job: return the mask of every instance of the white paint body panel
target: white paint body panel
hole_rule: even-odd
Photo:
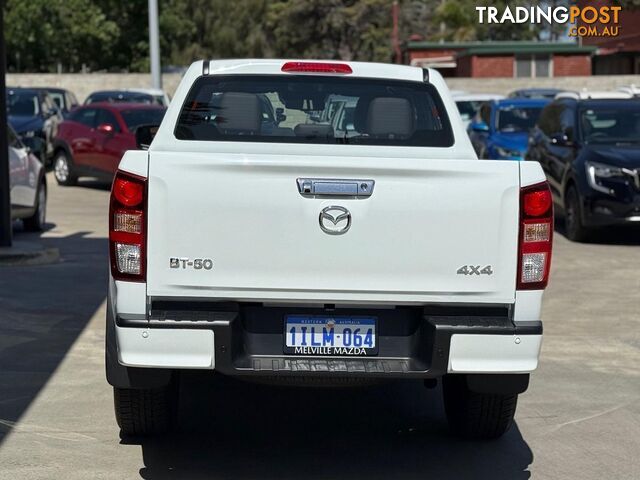
[[[115,281],[113,290],[115,298],[115,311],[117,312],[129,314],[146,314],[146,283],[137,282]]]
[[[147,151],[139,150],[131,150],[124,153],[118,168],[123,171],[137,175],[146,178],[148,173],[148,159],[149,155]]]
[[[116,327],[116,336],[118,344],[118,360],[122,365],[136,367],[178,368],[197,369],[213,369],[215,365],[214,352],[214,332],[209,330],[124,328]]]
[[[268,300],[281,299],[368,302],[446,302],[513,303],[515,292],[518,220],[519,176],[518,162],[482,161],[452,161],[435,158],[412,159],[330,155],[328,146],[308,145],[306,156],[288,155],[280,146],[265,145],[263,154],[218,153],[213,141],[209,155],[185,150],[178,156],[170,152],[151,152],[149,182],[147,287],[149,296],[200,296],[244,300]],[[303,198],[297,191],[297,177],[375,179],[374,195],[366,199]],[[321,209],[335,204],[351,211],[352,225],[346,235],[328,235],[320,229],[318,219]],[[213,258],[212,270],[170,269],[169,257]],[[460,265],[492,265],[493,275],[456,275]]]
[[[537,367],[542,340],[542,335],[523,335],[519,336],[501,335],[452,334],[450,347],[448,373],[526,373],[534,371]]]
[[[514,307],[514,313],[513,320],[515,323],[522,322],[539,321],[541,318],[541,311],[543,290],[526,290],[524,291],[516,291],[516,299]]]
[[[520,177],[521,187],[525,187],[537,184],[546,181],[546,177],[543,170],[538,162],[526,161],[518,162],[520,169]]]

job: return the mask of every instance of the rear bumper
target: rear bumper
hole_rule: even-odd
[[[541,321],[512,322],[509,309],[480,309],[478,315],[470,315],[472,309],[451,307],[424,311],[413,308],[400,311],[377,312],[379,320],[378,355],[363,357],[333,357],[284,355],[283,350],[282,308],[251,307],[234,311],[189,311],[179,310],[152,311],[152,315],[117,315],[115,321],[118,362],[123,366],[168,369],[213,369],[227,375],[240,376],[319,376],[436,378],[448,373],[529,373],[537,367],[542,335]]]

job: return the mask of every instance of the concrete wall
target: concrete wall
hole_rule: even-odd
[[[16,87],[20,86],[25,87],[29,86],[38,87],[48,86],[65,88],[75,93],[81,104],[90,93],[97,90],[131,88],[147,88],[151,86],[151,74],[119,74],[115,73],[65,74],[10,74],[6,76],[7,86]],[[164,74],[163,79],[163,88],[172,96],[181,78],[181,74]]]
[[[620,86],[634,84],[640,86],[640,75],[614,75],[610,76],[579,76],[543,78],[445,78],[446,82],[451,89],[462,90],[475,93],[491,93],[506,94],[513,90],[523,88],[558,88],[570,90],[580,90],[584,88],[591,90],[610,90]]]
[[[528,78],[446,78],[447,83],[452,89],[483,93],[499,93],[506,94],[512,90],[520,88],[545,87],[564,88],[570,90],[578,90],[584,88],[595,90],[608,90],[620,86],[634,83],[640,86],[640,75],[627,75],[623,76],[584,76],[562,77],[532,79]],[[75,93],[81,103],[91,91],[103,89],[114,89],[132,87],[149,87],[151,83],[150,74],[94,74],[7,74],[7,86],[56,86],[69,89]],[[163,84],[166,91],[172,96],[181,78],[179,74],[164,74],[163,79]]]

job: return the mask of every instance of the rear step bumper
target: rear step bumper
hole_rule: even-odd
[[[260,307],[240,307],[234,311],[182,310],[152,310],[150,315],[116,315],[116,330],[119,363],[126,366],[177,369],[214,369],[226,375],[388,377],[436,378],[448,373],[525,373],[533,371],[537,366],[542,336],[542,322],[536,321],[513,324],[509,308],[476,308],[403,309],[373,312],[379,317],[378,355],[363,357],[332,357],[287,355],[283,353],[283,312],[292,313],[291,309]],[[479,311],[480,315],[468,315],[472,311]]]

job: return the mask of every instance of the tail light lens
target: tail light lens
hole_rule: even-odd
[[[553,229],[553,202],[549,186],[547,182],[522,188],[520,192],[520,222],[517,290],[536,290],[543,289],[547,286],[551,261]]]
[[[128,173],[118,171],[115,176],[111,191],[109,217],[109,241],[111,273],[114,279],[121,280],[144,282],[146,278],[145,250],[146,246],[146,223],[145,219],[147,183],[145,178]]]

